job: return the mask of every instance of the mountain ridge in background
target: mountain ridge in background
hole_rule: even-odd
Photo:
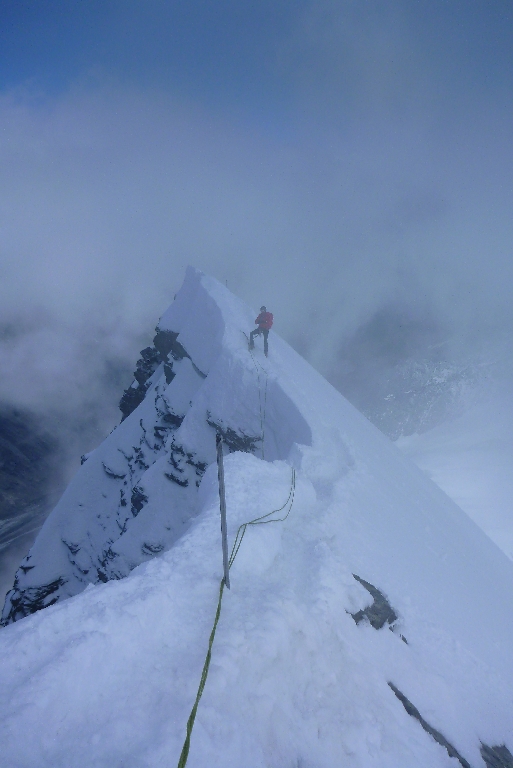
[[[62,460],[60,446],[54,435],[42,425],[41,420],[34,414],[24,409],[3,403],[0,407],[0,558],[14,550],[18,552],[25,546],[29,546],[38,530],[55,502],[56,491],[62,484],[61,464]]]

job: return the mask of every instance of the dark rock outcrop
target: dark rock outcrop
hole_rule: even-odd
[[[141,357],[136,364],[136,369],[134,373],[134,377],[138,384],[143,385],[151,376],[155,371],[161,361],[158,351],[151,347],[147,347],[141,351]]]
[[[499,746],[490,747],[485,744],[482,744],[480,750],[483,759],[487,767],[488,768],[513,768],[513,756],[509,749],[504,744]]]
[[[196,365],[186,350],[178,340],[178,333],[167,330],[165,331],[157,328],[157,333],[153,340],[154,346],[160,356],[161,361],[165,363],[169,363],[169,355],[173,360],[178,361],[188,357],[196,373],[202,378],[206,378],[206,374],[201,371]],[[166,379],[169,384],[173,376],[172,367],[168,365],[165,369]]]
[[[471,766],[439,731],[434,728],[423,718],[418,710],[396,686],[389,681],[388,684],[396,696],[403,705],[407,713],[418,721],[424,730],[439,744],[446,749],[450,757],[457,759],[464,768],[471,768]]]
[[[162,362],[167,361],[170,354],[174,360],[180,360],[189,356],[185,349],[177,339],[179,334],[172,331],[164,331],[157,328],[156,330],[156,334],[153,340],[154,347],[158,354]]]
[[[119,407],[122,413],[122,421],[133,412],[144,399],[149,385],[149,380],[159,365],[164,362],[164,371],[167,384],[171,383],[175,375],[172,362],[188,358],[197,374],[203,379],[207,376],[197,367],[183,346],[178,340],[178,333],[171,331],[164,331],[157,328],[157,332],[153,340],[153,347],[147,347],[141,351],[141,357],[137,362],[134,374],[134,381],[124,392],[119,403]]]
[[[256,444],[263,439],[259,436],[254,436],[246,434],[241,430],[237,431],[232,428],[212,419],[211,414],[207,412],[207,421],[208,425],[214,428],[221,436],[224,442],[227,446],[230,452],[243,451],[241,452],[253,453],[256,449]]]
[[[8,613],[2,617],[2,624],[6,625],[27,616],[51,605],[57,602],[58,598],[56,594],[60,587],[64,585],[64,580],[60,578],[50,583],[43,586],[31,588],[21,591],[18,590],[17,577],[13,589],[7,596],[10,600],[10,609]]]
[[[386,624],[391,625],[396,621],[398,617],[396,613],[389,603],[386,597],[374,586],[357,575],[353,573],[353,577],[370,593],[373,598],[373,603],[369,606],[351,615],[357,625],[363,620],[367,619],[375,629],[380,629]]]
[[[173,441],[170,450],[168,462],[172,468],[165,473],[165,477],[185,489],[190,484],[195,484],[198,488],[201,478],[206,470],[207,464],[201,461],[191,453],[185,451],[181,445]]]
[[[133,516],[136,517],[139,513],[143,507],[148,501],[148,498],[141,488],[140,486],[135,486],[132,491],[131,498],[131,508]]]
[[[148,381],[159,365],[162,361],[158,351],[152,347],[147,347],[140,352],[141,356],[136,365],[136,369],[134,372],[134,381],[131,386],[126,389],[121,398],[119,406],[122,413],[122,420],[132,413],[144,399],[148,386]]]
[[[144,399],[146,391],[146,387],[140,385],[137,387],[132,386],[126,389],[121,398],[119,405],[122,415],[122,421],[130,415]]]

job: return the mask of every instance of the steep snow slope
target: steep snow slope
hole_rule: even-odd
[[[427,432],[398,439],[397,445],[429,475],[450,497],[454,499],[508,556],[513,560],[513,406],[511,402],[511,382],[513,378],[510,374],[507,392],[499,386],[485,393],[483,397],[457,418],[445,422]]]
[[[217,282],[189,269],[183,288],[158,326],[169,342],[172,365],[162,362],[153,373],[141,404],[86,461],[34,546],[9,605],[30,610],[30,589],[58,581],[53,597],[75,596],[4,628],[0,634],[0,697],[2,752],[8,766],[64,766],[165,766],[177,764],[212,628],[222,570],[213,424],[219,425],[231,446],[253,446],[253,453],[235,452],[225,458],[230,542],[239,524],[280,507],[290,493],[292,467],[297,478],[294,502],[286,521],[249,528],[231,572],[232,589],[225,593],[208,680],[198,709],[188,766],[270,766],[432,767],[502,765],[513,748],[513,615],[513,564],[454,503],[275,334],[270,335],[270,357],[249,356],[241,330],[249,331],[254,315]],[[127,575],[103,584],[90,582]]]
[[[247,353],[241,329],[250,327],[253,313],[214,281],[204,278],[206,289],[192,270],[171,308],[161,317],[155,340],[156,347],[145,356],[152,364],[146,368],[147,381],[132,384],[133,391],[142,392],[142,402],[86,461],[43,526],[32,549],[18,570],[14,587],[7,596],[2,622],[8,623],[83,590],[89,584],[126,576],[132,568],[168,548],[181,536],[198,511],[197,488],[207,465],[215,458],[215,426],[223,431],[231,448],[262,445],[262,412],[265,407],[265,455],[268,460],[286,457],[295,441],[308,444],[312,441],[309,426],[274,375],[266,375]]]

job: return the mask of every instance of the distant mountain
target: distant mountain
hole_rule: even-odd
[[[481,397],[474,396],[462,411],[425,432],[401,437],[396,444],[429,475],[490,537],[509,557],[513,560],[513,402],[511,394],[512,375],[502,379],[499,373],[488,386],[478,389]]]
[[[3,404],[0,408],[0,556],[16,541],[29,535],[33,530],[41,526],[52,498],[52,493],[59,474],[57,457],[59,447],[56,439],[43,428],[38,418],[29,412]]]
[[[122,398],[123,422],[88,456],[39,534],[6,599],[0,643],[0,735],[4,762],[26,768],[177,765],[197,691],[216,611],[220,611],[209,674],[198,707],[189,756],[189,768],[208,765],[379,768],[513,767],[512,618],[513,564],[440,489],[273,331],[268,358],[246,347],[255,314],[216,281],[190,268],[180,292],[158,324],[154,345],[142,352],[135,381]],[[230,548],[243,524],[249,522],[230,571],[231,589],[220,590],[222,571],[215,434],[223,436]]]
[[[378,312],[341,345],[329,372],[329,379],[367,418],[392,439],[427,431],[464,411],[477,388],[490,373],[490,365],[484,364],[481,355],[467,352],[456,355],[447,337],[448,330],[440,327],[429,317],[412,317],[410,312],[388,307]]]

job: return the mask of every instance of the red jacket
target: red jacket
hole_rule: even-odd
[[[273,314],[269,312],[261,312],[256,319],[255,322],[259,327],[265,329],[270,330],[273,324]]]

